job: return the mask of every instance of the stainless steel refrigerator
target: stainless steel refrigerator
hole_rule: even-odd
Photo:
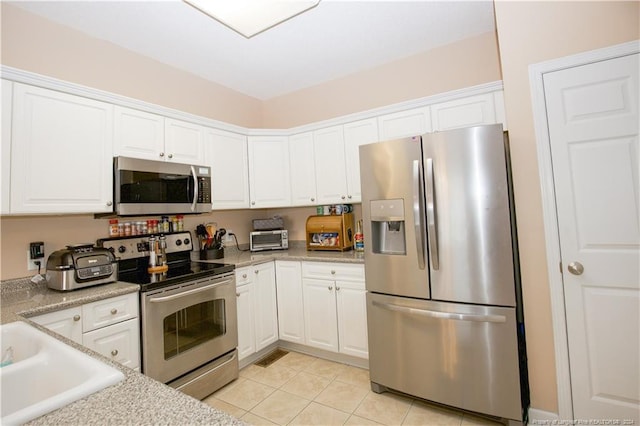
[[[390,389],[439,403],[518,422],[526,420],[528,397],[524,335],[507,138],[500,125],[485,125],[360,146],[360,158],[365,249],[370,376],[372,389],[378,393]]]

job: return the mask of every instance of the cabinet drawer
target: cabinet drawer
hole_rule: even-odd
[[[116,297],[87,304],[82,306],[83,318],[83,332],[91,331],[112,324],[138,317],[138,293],[132,293],[130,294]]]
[[[235,273],[236,281],[236,286],[247,284],[251,282],[252,282],[252,271],[249,267],[245,267],[243,268],[237,269]]]
[[[87,347],[114,361],[131,368],[137,368],[139,365],[139,328],[138,318],[129,320],[83,334],[82,344]]]
[[[345,280],[364,281],[365,277],[364,272],[364,266],[359,264],[326,263],[322,262],[302,262],[302,276],[306,278],[310,278],[336,280]]]

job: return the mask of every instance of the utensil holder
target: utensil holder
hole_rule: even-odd
[[[200,250],[200,260],[210,260],[219,259],[224,257],[224,248],[219,248],[221,249],[210,249]]]

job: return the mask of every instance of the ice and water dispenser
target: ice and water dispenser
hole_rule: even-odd
[[[371,233],[372,251],[378,254],[401,255],[406,255],[405,221],[404,199],[388,199],[386,200],[374,200],[370,201],[371,222]]]

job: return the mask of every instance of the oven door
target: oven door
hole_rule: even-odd
[[[234,274],[226,274],[147,292],[141,294],[142,326],[142,345],[143,373],[161,382],[166,383],[236,348],[237,344],[237,313]]]

